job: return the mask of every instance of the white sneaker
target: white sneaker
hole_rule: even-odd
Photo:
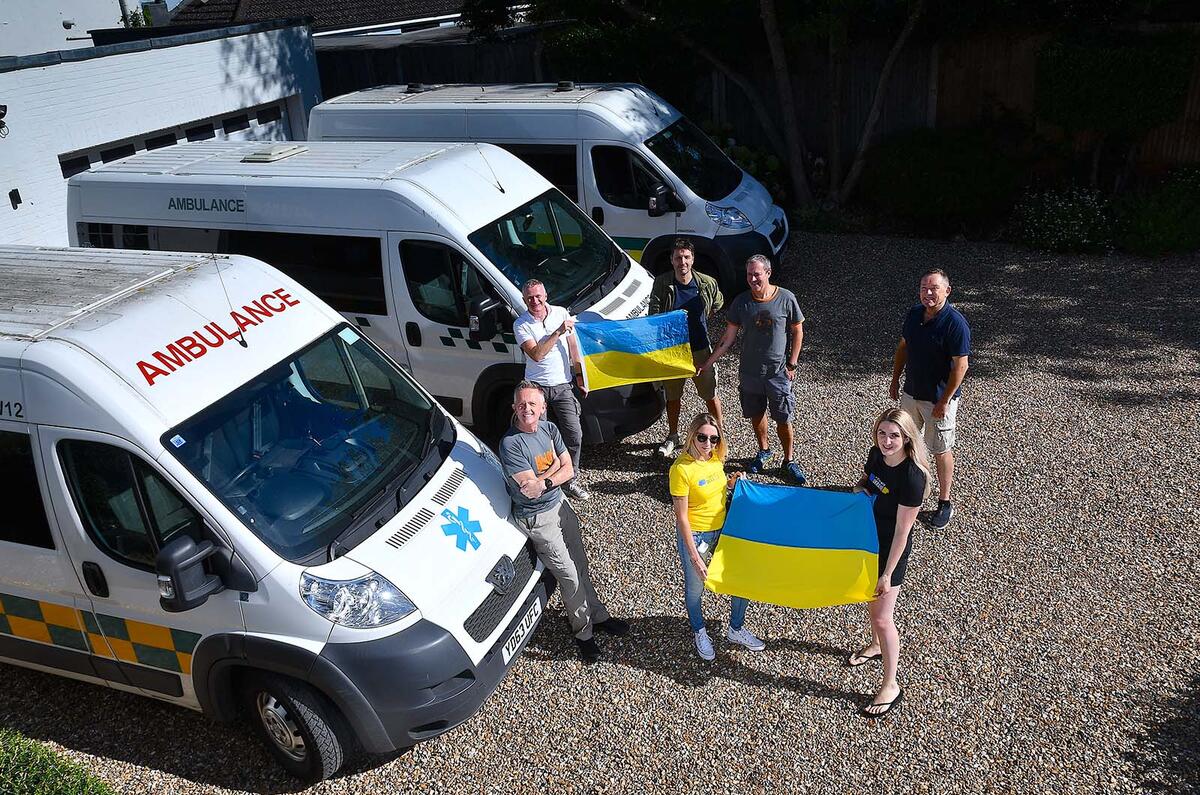
[[[580,486],[574,480],[562,486],[562,491],[570,498],[577,501],[587,501],[590,497],[590,493]]]
[[[702,628],[701,630],[695,633],[695,645],[698,653],[701,658],[707,661],[715,660],[715,652],[710,638],[706,630]]]
[[[680,441],[678,435],[670,435],[663,441],[657,449],[657,454],[665,458],[671,457],[680,446]]]
[[[727,641],[744,647],[752,651],[760,651],[764,650],[766,646],[765,642],[760,639],[744,627],[735,630],[730,627],[727,632]]]

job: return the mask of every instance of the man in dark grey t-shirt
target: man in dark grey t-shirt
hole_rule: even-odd
[[[795,407],[792,389],[802,345],[804,317],[793,292],[770,283],[771,264],[765,255],[753,255],[746,263],[746,275],[750,290],[731,301],[727,314],[727,327],[719,343],[700,369],[709,367],[732,347],[740,330],[744,331],[739,373],[739,395],[744,417],[751,419],[759,444],[759,453],[747,464],[747,472],[760,473],[770,458],[767,419],[768,410],[776,425],[784,456],[781,469],[783,476],[803,485],[807,478],[793,458],[793,435],[791,419]]]
[[[611,616],[596,593],[588,572],[588,566],[581,538],[565,537],[560,511],[568,508],[562,504],[562,486],[574,476],[571,457],[557,427],[545,419],[546,401],[542,388],[532,381],[521,381],[514,393],[514,418],[512,426],[501,439],[499,453],[508,492],[512,498],[515,525],[532,541],[539,558],[558,580],[571,627],[583,659],[590,662],[600,658],[600,649],[593,636],[594,628],[619,636],[628,633],[627,623]]]

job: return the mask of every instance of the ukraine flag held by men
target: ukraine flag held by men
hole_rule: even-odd
[[[760,485],[741,478],[737,483],[720,539],[708,570],[706,585],[712,591],[766,603],[801,608],[812,608],[871,601],[877,583],[879,546],[872,509],[872,498],[866,495],[787,486]]]
[[[678,379],[694,376],[695,372],[689,340],[686,312],[679,310],[666,313],[624,320],[580,321],[575,324],[586,390],[595,390],[636,383]]]

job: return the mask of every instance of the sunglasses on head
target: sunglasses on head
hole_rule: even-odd
[[[710,442],[715,445],[720,442],[720,434],[714,434],[709,436],[702,433],[697,433],[695,437],[696,441],[700,443]]]

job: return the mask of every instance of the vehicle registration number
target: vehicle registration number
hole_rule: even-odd
[[[540,599],[535,598],[529,609],[503,646],[502,653],[502,662],[506,665],[520,647],[522,643],[536,623],[541,614],[542,610]]]

